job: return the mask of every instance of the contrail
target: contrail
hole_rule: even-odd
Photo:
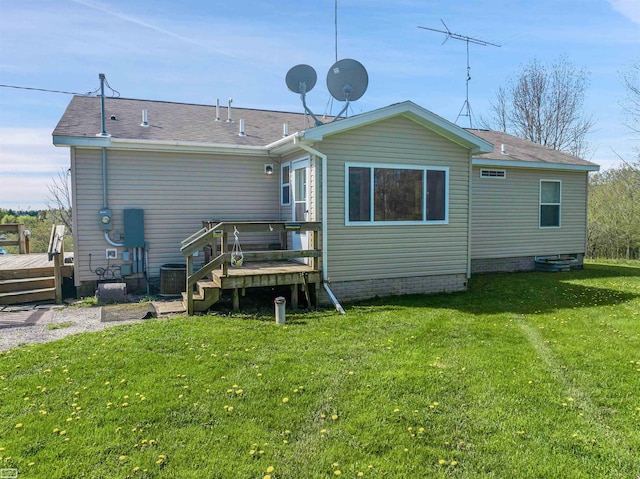
[[[147,28],[176,39],[180,41],[194,45],[208,50],[212,50],[210,45],[204,44],[187,37],[178,34],[131,16],[109,9],[103,5],[87,0],[71,0],[74,2],[87,7],[103,12],[121,19],[128,22]],[[223,55],[230,58],[236,58],[236,57],[220,50],[214,50],[219,54]]]

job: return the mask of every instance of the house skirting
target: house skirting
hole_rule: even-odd
[[[443,275],[378,279],[371,279],[358,281],[338,282],[331,282],[329,286],[331,290],[340,302],[350,302],[380,297],[414,294],[430,294],[448,292],[466,291],[467,287],[466,274],[454,274],[452,275]],[[318,301],[322,304],[331,304],[328,296],[321,287]]]
[[[487,273],[508,272],[535,271],[535,256],[519,256],[521,257],[493,258],[472,259],[471,264],[471,270],[472,274]],[[583,266],[583,254],[572,254],[566,256],[575,256],[578,260],[576,264],[572,266],[572,269],[581,269]]]

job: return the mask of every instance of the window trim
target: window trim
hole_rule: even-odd
[[[497,169],[481,168],[480,170],[480,174],[479,174],[481,179],[502,179],[500,180],[506,179],[506,170],[502,169]],[[497,172],[502,174],[498,176],[490,175],[488,175],[484,176],[483,173],[486,172]]]
[[[285,162],[280,165],[280,206],[291,206],[291,192],[292,194],[291,187],[291,162]],[[289,188],[288,202],[283,202],[283,192],[285,187]],[[284,173],[284,169],[288,167],[289,169],[289,174],[285,181]]]
[[[396,226],[419,225],[449,225],[450,181],[450,171],[449,167],[441,166],[423,166],[411,164],[376,163],[372,162],[345,162],[344,177],[344,222],[345,226]],[[377,168],[388,169],[396,169],[419,170],[423,172],[423,179],[422,210],[423,220],[417,221],[375,221],[374,200],[374,170]],[[349,221],[349,167],[370,168],[371,180],[370,204],[372,209],[371,214],[371,220],[367,221]],[[427,208],[427,180],[426,175],[429,170],[434,171],[441,171],[445,173],[445,193],[444,220],[426,220]]]
[[[562,220],[562,180],[552,179],[540,179],[539,184],[539,205],[538,209],[539,215],[539,229],[557,229],[561,228]],[[542,203],[542,183],[559,183],[559,203]],[[558,225],[548,226],[544,226],[541,224],[542,218],[542,206],[558,206]]]

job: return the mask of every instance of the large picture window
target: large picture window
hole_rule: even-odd
[[[447,200],[448,194],[448,170],[444,168],[428,168],[407,166],[346,164],[346,224],[362,224],[402,222],[422,223],[427,222],[446,223],[448,208]]]
[[[541,228],[554,227],[560,227],[561,209],[561,182],[557,180],[540,180],[540,204],[539,225]]]

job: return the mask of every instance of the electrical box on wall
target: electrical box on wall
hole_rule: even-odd
[[[126,247],[135,248],[144,247],[145,240],[144,239],[144,210],[140,209],[126,209],[123,211],[124,229],[124,240],[123,245]]]

